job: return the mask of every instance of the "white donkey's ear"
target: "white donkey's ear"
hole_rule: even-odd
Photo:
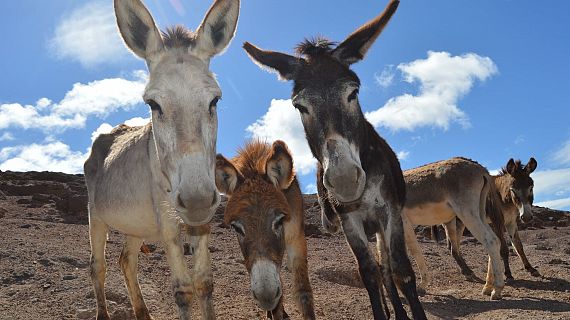
[[[194,51],[195,54],[204,59],[208,59],[215,55],[219,54],[226,49],[234,36],[236,31],[240,8],[240,0],[216,0],[210,8],[196,32],[197,36]]]
[[[141,58],[147,60],[152,56],[163,49],[163,41],[159,31],[150,13],[140,0],[114,0],[114,5],[116,18],[120,33],[128,48]]]

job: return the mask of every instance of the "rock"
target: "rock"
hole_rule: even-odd
[[[549,247],[545,245],[541,244],[537,245],[536,244],[535,250],[541,250],[548,251],[552,250],[552,247]]]
[[[0,200],[5,200],[6,198],[6,196],[3,191],[0,190]]]
[[[79,268],[86,268],[89,264],[89,263],[80,259],[73,257],[64,256],[58,258],[59,261],[67,263],[74,267]]]
[[[16,203],[21,204],[31,204],[32,201],[30,199],[26,198],[20,198],[22,199],[18,199],[16,202]]]
[[[552,259],[547,263],[553,265],[563,264],[567,264],[567,262],[563,260],[558,258],[553,258],[555,259]]]
[[[76,315],[77,319],[91,319],[95,317],[96,315],[96,309],[94,308],[92,309],[77,309]]]
[[[20,225],[20,228],[28,229],[31,228],[32,225],[30,224],[22,224],[24,225]]]
[[[62,279],[65,280],[73,280],[78,278],[78,276],[70,274],[66,274],[68,275],[64,275]]]

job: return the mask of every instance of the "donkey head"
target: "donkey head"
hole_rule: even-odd
[[[502,172],[508,176],[508,195],[506,198],[511,200],[511,201],[518,209],[520,218],[523,222],[527,222],[532,219],[533,189],[534,182],[530,175],[537,168],[537,161],[531,157],[526,165],[522,165],[520,160],[515,161],[512,159],[509,160]]]
[[[294,179],[292,156],[289,152],[285,143],[281,141],[275,141],[271,147],[264,143],[257,142],[251,143],[243,149],[237,157],[230,161],[221,155],[217,155],[216,168],[216,183],[220,191],[229,196],[224,218],[226,224],[230,225],[237,235],[238,241],[245,260],[245,265],[251,277],[251,288],[254,298],[260,307],[268,311],[272,310],[277,306],[282,294],[281,284],[279,274],[285,248],[284,231],[283,224],[290,218],[290,208],[282,190],[288,189]],[[247,157],[259,159],[254,163],[248,161]],[[264,155],[256,157],[255,153]],[[266,149],[262,154],[260,149]]]
[[[365,135],[366,122],[358,101],[360,81],[356,74],[350,69],[350,65],[364,58],[365,54],[384,28],[398,7],[399,1],[391,0],[384,12],[355,31],[336,47],[332,42],[322,39],[304,42],[297,47],[298,57],[282,53],[262,50],[247,42],[243,46],[252,60],[260,65],[278,73],[282,79],[294,81],[292,97],[293,105],[300,113],[309,146],[313,154],[324,167],[323,184],[339,202],[348,203],[358,200],[363,193],[366,181],[366,175],[361,165],[360,154],[367,146],[362,141]]]
[[[224,51],[233,37],[236,29],[239,12],[239,0],[216,0],[195,32],[188,30],[181,26],[169,29],[164,33],[159,32],[150,13],[140,0],[115,0],[114,5],[119,31],[128,48],[136,55],[146,61],[150,73],[143,97],[151,110],[153,139],[158,157],[159,168],[153,168],[154,177],[160,177],[160,185],[169,196],[170,202],[184,222],[190,225],[198,225],[206,223],[210,220],[220,200],[215,184],[214,172],[217,129],[217,116],[216,105],[221,96],[221,90],[209,68],[209,62],[212,57]]]

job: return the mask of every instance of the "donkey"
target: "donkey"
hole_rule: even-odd
[[[533,276],[538,277],[542,275],[530,264],[524,252],[522,244],[518,232],[517,218],[519,218],[524,222],[530,221],[533,217],[532,210],[534,181],[529,175],[537,168],[537,161],[531,157],[526,165],[522,165],[520,160],[516,160],[510,159],[498,175],[492,176],[496,201],[502,213],[505,227],[510,237],[512,243],[526,270]],[[457,220],[456,226],[449,231],[449,226],[445,226],[450,244],[459,248],[460,240],[466,225],[460,220]],[[508,261],[509,255],[506,246],[500,249],[504,264],[506,281],[511,281],[513,278]],[[466,272],[471,270],[467,267]],[[500,229],[501,235],[504,231]],[[462,272],[464,272],[464,267],[462,266]]]
[[[90,269],[97,303],[97,319],[109,319],[104,288],[106,268],[104,251],[109,228],[116,229],[127,236],[120,258],[120,264],[137,319],[151,319],[141,293],[136,274],[139,249],[144,239],[151,241],[161,240],[166,245],[166,254],[172,274],[174,296],[180,319],[189,319],[191,298],[196,293],[204,319],[215,319],[212,300],[213,284],[208,248],[209,230],[205,225],[210,221],[220,201],[215,182],[215,159],[217,124],[216,104],[222,93],[209,67],[210,59],[224,50],[234,36],[239,13],[240,0],[216,0],[195,33],[180,26],[168,30],[161,35],[148,11],[140,0],[115,0],[114,5],[119,31],[127,46],[139,57],[146,61],[150,74],[143,98],[151,110],[151,123],[141,127],[118,126],[109,134],[102,134],[94,141],[91,153],[84,166],[89,202],[89,226],[91,249]],[[191,233],[199,238],[193,273],[194,281],[185,261],[179,235],[183,223],[197,228]]]
[[[504,284],[500,247],[502,240],[501,232],[499,238],[486,222],[487,214],[498,231],[504,228],[501,213],[490,202],[488,207],[488,198],[494,191],[492,178],[484,167],[474,161],[464,158],[453,158],[448,160],[431,163],[417,168],[404,171],[404,178],[406,182],[407,196],[403,212],[404,229],[407,245],[418,266],[422,280],[420,287],[423,292],[429,283],[429,276],[424,258],[418,245],[412,225],[431,225],[444,223],[451,240],[451,252],[454,258],[460,266],[463,274],[469,279],[476,278],[459,252],[455,234],[456,217],[465,223],[474,236],[482,243],[489,255],[488,271],[486,281],[483,290],[483,294],[490,295],[492,299],[497,300],[502,298],[501,294]]]
[[[312,290],[309,280],[307,262],[307,244],[304,235],[304,223],[302,195],[294,171],[292,157],[284,141],[276,141],[271,145],[258,141],[252,141],[239,151],[237,156],[230,161],[219,154],[216,158],[216,184],[221,192],[227,194],[229,198],[224,215],[224,220],[235,232],[245,260],[245,265],[251,277],[251,287],[254,298],[262,309],[267,310],[267,317],[271,319],[282,319],[288,317],[283,308],[283,292],[279,274],[285,249],[286,250],[288,267],[293,277],[294,296],[304,319],[315,319]]]
[[[349,69],[350,65],[362,59],[397,9],[399,1],[391,0],[384,12],[355,31],[336,47],[332,42],[321,38],[304,42],[297,47],[298,56],[263,50],[247,42],[243,46],[253,61],[278,73],[282,79],[294,81],[292,104],[300,113],[307,140],[313,155],[318,161],[317,185],[319,201],[322,209],[323,225],[330,231],[335,231],[342,225],[346,238],[359,265],[359,272],[369,295],[374,319],[385,319],[388,311],[386,304],[382,309],[383,290],[379,285],[381,271],[398,320],[407,317],[394,283],[394,279],[410,304],[415,319],[426,319],[416,291],[415,276],[406,253],[401,213],[405,198],[405,185],[401,169],[396,156],[385,140],[381,138],[370,123],[366,120],[358,102],[359,80],[356,74]],[[382,247],[381,253],[383,268],[379,267],[368,247],[368,236],[376,234],[378,247]]]

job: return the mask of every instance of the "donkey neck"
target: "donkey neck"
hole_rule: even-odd
[[[493,180],[495,187],[495,191],[499,197],[501,201],[502,206],[505,207],[514,205],[512,199],[510,192],[510,186],[512,182],[513,178],[506,174],[500,173],[501,174],[491,176]]]

